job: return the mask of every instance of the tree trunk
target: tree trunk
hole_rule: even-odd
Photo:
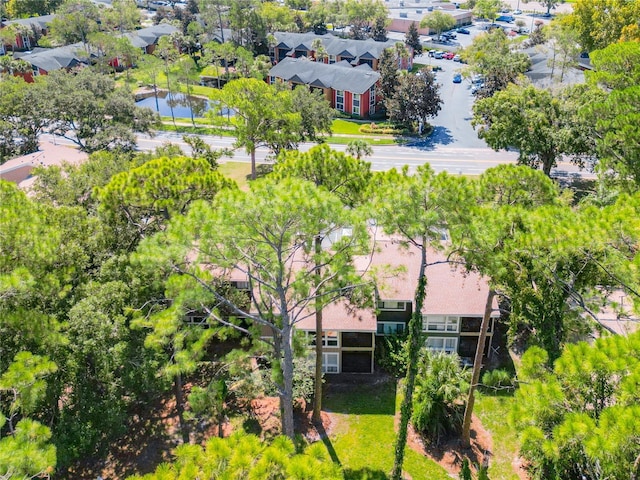
[[[319,297],[316,297],[315,306],[316,328],[316,342],[315,349],[316,357],[315,361],[314,390],[314,399],[312,419],[315,422],[321,422],[322,396],[322,361],[323,347],[322,306]],[[315,279],[316,295],[318,294],[317,290],[319,287],[321,270],[319,265],[316,260],[315,271]],[[316,236],[314,240],[316,256],[321,253],[322,244],[322,240],[320,236]]]
[[[496,294],[495,290],[490,289],[487,298],[484,315],[482,320],[480,332],[474,360],[472,378],[465,410],[462,433],[462,442],[464,447],[470,447],[470,432],[471,422],[475,399],[474,392],[479,380],[487,332],[489,327],[492,310],[493,300]]]
[[[417,372],[419,354],[421,346],[422,315],[421,312],[424,302],[426,293],[426,238],[423,236],[421,248],[421,262],[415,296],[415,309],[409,322],[409,333],[408,337],[409,347],[409,362],[404,387],[404,394],[401,406],[400,421],[395,448],[395,454],[393,470],[391,476],[392,480],[400,480],[402,477],[402,469],[407,438],[408,425],[412,412],[412,400]]]
[[[189,434],[184,418],[184,401],[182,389],[183,387],[182,381],[181,374],[177,374],[174,378],[174,392],[176,400],[176,410],[178,415],[179,427],[184,444],[185,443],[189,443]]]
[[[251,179],[254,180],[257,178],[256,171],[256,156],[255,147],[253,147],[250,152],[251,158]]]
[[[293,411],[293,361],[292,336],[292,327],[288,325],[289,319],[283,318],[282,340],[283,354],[282,368],[284,385],[280,395],[280,399],[282,414],[282,430],[285,435],[293,440],[294,436]]]

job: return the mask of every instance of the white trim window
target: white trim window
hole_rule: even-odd
[[[449,354],[457,353],[457,349],[458,337],[439,337],[429,336],[426,341],[426,347],[430,350],[434,352],[443,352]]]
[[[375,85],[374,84],[369,91],[369,109],[370,113],[375,113],[376,99]]]
[[[377,330],[376,335],[389,335],[400,334],[404,333],[406,326],[405,322],[377,322]]]
[[[29,36],[22,35],[22,40],[23,48],[30,50],[31,48],[31,44]]]
[[[388,300],[383,301],[378,301],[377,305],[379,310],[392,311],[406,311],[406,301]]]
[[[336,62],[336,56],[334,55],[329,55],[328,60],[330,65],[331,64],[335,64]]]
[[[5,53],[5,48],[3,43],[4,42],[0,41],[0,55],[4,55],[6,52]]]
[[[323,356],[322,361],[322,369],[323,373],[339,373],[339,353],[335,352],[326,352],[321,355]]]
[[[430,332],[438,332],[457,333],[459,330],[460,322],[460,318],[457,316],[431,315],[423,315],[423,331]]]
[[[322,342],[323,347],[328,347],[339,348],[340,344],[339,340],[340,336],[339,332],[335,331],[323,331],[323,335]],[[315,345],[315,332],[307,332],[309,339],[309,345]]]
[[[358,94],[353,94],[352,99],[352,114],[355,115],[360,115],[360,95]]]
[[[336,90],[336,109],[344,112],[344,91],[338,90]]]

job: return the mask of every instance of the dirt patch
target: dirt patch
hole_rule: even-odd
[[[330,415],[326,412],[321,412],[321,420],[323,421],[316,424],[312,419],[312,413],[305,401],[300,399],[296,403],[296,407],[294,411],[294,429],[296,433],[300,434],[309,442],[314,442],[326,437],[331,433],[332,421]],[[251,411],[260,425],[264,437],[269,437],[277,435],[281,433],[280,409],[279,397],[262,397],[251,401]]]
[[[427,456],[447,470],[447,472],[455,475],[459,474],[462,466],[463,459],[467,457],[473,470],[475,470],[475,465],[489,464],[493,445],[491,435],[483,428],[481,423],[475,415],[472,417],[471,432],[471,444],[470,448],[464,448],[461,443],[459,438],[454,438],[450,440],[441,442],[438,446],[427,443],[420,434],[415,431],[410,424],[409,428],[407,443],[410,447],[423,455]]]

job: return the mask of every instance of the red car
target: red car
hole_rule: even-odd
[[[443,56],[444,59],[451,60],[454,58],[455,54],[452,52],[446,52]]]

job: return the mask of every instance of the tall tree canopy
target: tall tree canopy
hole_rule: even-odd
[[[152,133],[152,129],[158,121],[158,115],[150,109],[137,107],[133,95],[127,90],[117,86],[112,78],[98,74],[86,68],[76,73],[69,73],[61,69],[43,77],[50,100],[47,111],[41,113],[51,120],[50,133],[68,139],[85,151],[92,152],[109,148],[134,149],[136,144],[134,132]]]
[[[564,89],[561,95],[554,96],[550,91],[530,86],[523,87],[513,84],[491,96],[478,100],[473,107],[474,116],[471,124],[478,129],[478,136],[486,141],[488,145],[497,150],[511,148],[516,148],[519,152],[518,163],[541,169],[546,175],[550,175],[552,169],[563,155],[570,156],[573,162],[583,166],[585,159],[589,158],[595,153],[595,144],[593,132],[578,114],[580,106],[579,99],[584,98],[587,92],[580,88]]]
[[[640,412],[637,382],[640,371],[640,333],[627,336],[618,335],[600,338],[592,345],[583,342],[567,346],[551,369],[547,366],[545,352],[537,348],[529,349],[522,358],[522,383],[517,392],[510,421],[518,429],[521,442],[521,453],[530,463],[530,470],[535,479],[558,478],[635,478],[638,473],[640,446],[637,439],[640,435]]]
[[[343,293],[345,288],[360,280],[354,276],[351,257],[367,238],[363,223],[353,211],[345,209],[338,198],[306,181],[288,179],[280,182],[266,181],[255,182],[249,192],[227,190],[218,195],[213,205],[201,201],[192,206],[186,219],[174,218],[167,230],[142,244],[141,255],[153,262],[170,254],[168,265],[180,274],[192,275],[221,306],[255,326],[266,330],[270,337],[267,342],[271,347],[271,364],[274,371],[273,377],[281,400],[283,433],[293,438],[293,388],[294,326],[309,314],[314,303],[336,301]],[[251,297],[251,308],[238,305],[210,282],[213,271],[243,276],[248,280]],[[347,227],[351,235],[343,235],[329,248],[317,252],[311,247],[318,232],[342,232]],[[215,321],[226,323],[214,305],[203,305]],[[193,258],[194,247],[198,253],[198,263],[184,262],[188,257]],[[318,282],[316,264],[322,265],[321,276]]]
[[[464,49],[462,55],[469,65],[470,70],[484,76],[484,85],[479,93],[480,97],[490,96],[497,91],[506,88],[509,83],[513,83],[530,67],[530,61],[528,55],[522,52],[514,52],[511,47],[511,43],[502,29],[495,29],[490,32],[474,37],[472,44]]]

